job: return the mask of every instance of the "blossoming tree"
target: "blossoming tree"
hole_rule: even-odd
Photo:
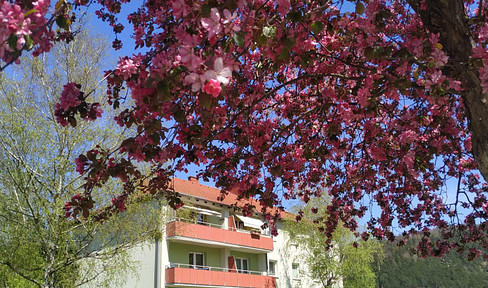
[[[487,64],[488,7],[485,1],[459,0],[309,0],[305,1],[285,0],[204,0],[146,0],[128,16],[136,45],[134,54],[120,59],[117,66],[108,73],[107,101],[116,109],[130,96],[133,105],[119,113],[115,120],[121,126],[137,126],[138,135],[125,140],[115,152],[101,149],[89,151],[77,159],[77,171],[86,174],[85,194],[76,196],[67,206],[68,216],[87,212],[92,205],[90,190],[111,177],[119,177],[125,184],[125,191],[113,201],[115,209],[124,210],[124,200],[141,182],[149,194],[164,188],[174,170],[184,170],[191,164],[201,165],[200,177],[211,178],[224,190],[259,199],[272,227],[274,218],[267,208],[280,204],[280,197],[309,199],[321,186],[332,196],[324,233],[330,236],[339,222],[355,230],[358,217],[369,217],[367,236],[394,238],[394,229],[428,232],[432,226],[444,229],[443,240],[431,244],[426,237],[419,247],[422,254],[440,255],[451,249],[462,249],[469,241],[487,247],[488,215],[487,186],[481,177],[488,180],[488,68]],[[76,6],[98,2],[100,7],[96,14],[119,34],[125,28],[117,18],[126,0],[57,2],[51,9],[47,0],[3,2],[0,9],[2,46],[0,56],[8,66],[24,51],[32,49],[35,54],[48,50],[54,41],[72,39],[68,28],[75,19]],[[75,114],[92,121],[102,112],[78,84],[67,83],[55,113],[61,125],[76,125]],[[142,176],[133,161],[151,163],[153,174]],[[450,197],[446,197],[446,183],[452,178],[458,185]],[[167,195],[173,206],[182,205],[174,195]],[[460,241],[452,241],[454,230],[463,232]],[[368,213],[373,205],[382,209],[377,215]],[[112,45],[117,49],[124,44],[117,38]],[[469,250],[470,258],[480,253],[474,248]],[[116,161],[115,153],[123,155],[122,160]]]

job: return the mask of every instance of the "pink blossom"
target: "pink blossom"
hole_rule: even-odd
[[[185,17],[188,15],[190,7],[187,5],[186,5],[184,0],[175,0],[171,5],[173,16],[177,18]]]
[[[103,111],[101,108],[101,105],[98,103],[95,103],[91,104],[89,112],[85,118],[83,119],[86,121],[93,121],[97,119],[97,118],[101,118]]]
[[[217,35],[222,31],[222,27],[220,23],[221,16],[219,10],[216,8],[212,8],[210,14],[210,18],[202,18],[201,21],[202,26],[208,31],[208,38],[209,40],[213,38]]]
[[[417,133],[411,130],[406,130],[408,131],[404,131],[400,136],[400,138],[399,140],[402,145],[409,144],[413,142],[418,137]]]
[[[437,67],[442,67],[447,64],[449,57],[441,50],[437,48],[436,47],[432,53],[432,57],[435,62]]]
[[[210,79],[204,87],[203,90],[204,92],[213,96],[214,97],[218,97],[218,96],[222,89],[220,85],[216,80],[212,79]]]
[[[120,211],[118,212],[122,212],[126,210],[125,201],[126,201],[126,197],[124,196],[120,196],[112,199],[112,204]]]
[[[184,83],[187,85],[191,85],[192,89],[192,92],[196,92],[200,90],[202,88],[202,84],[205,82],[205,78],[204,75],[195,73],[191,73],[184,78]]]
[[[214,69],[212,70],[207,70],[205,73],[205,78],[206,80],[215,79],[220,83],[221,83],[225,86],[228,84],[232,75],[232,69],[229,67],[224,67],[223,62],[223,58],[219,57],[215,59],[214,64]]]
[[[486,23],[480,28],[479,32],[478,37],[480,41],[484,41],[488,39],[488,24]]]
[[[139,66],[137,63],[135,63],[133,59],[127,57],[119,59],[119,63],[115,69],[115,75],[122,76],[123,80],[128,80],[131,76],[137,73]]]
[[[228,9],[224,9],[223,13],[224,17],[224,19],[222,19],[222,24],[224,27],[224,32],[227,34],[240,31],[240,27],[241,26],[235,25],[240,23],[240,22],[235,12],[232,15],[231,13]],[[233,21],[231,20],[235,20],[235,24]]]
[[[193,50],[193,46],[186,45],[181,47],[179,51],[180,52],[181,60],[180,58],[181,63],[187,67],[190,71],[195,71],[202,64],[202,60],[199,56],[195,55]]]
[[[430,74],[430,78],[429,78],[425,81],[425,85],[426,89],[430,89],[433,85],[441,84],[445,79],[446,78],[442,73],[442,71],[438,70],[436,70]]]
[[[80,104],[82,99],[80,99],[81,93],[80,89],[81,87],[80,85],[72,82],[70,82],[65,85],[62,93],[60,99],[60,107],[65,111],[72,107],[75,107]]]
[[[87,165],[87,163],[86,163],[88,159],[84,155],[80,155],[79,157],[75,159],[76,166],[76,170],[79,174],[83,174],[85,172],[85,168]]]
[[[479,68],[480,79],[481,81],[481,86],[483,89],[483,93],[488,93],[488,66],[485,60],[483,64],[483,66]]]

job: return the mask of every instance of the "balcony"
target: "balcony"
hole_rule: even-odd
[[[205,225],[185,222],[180,219],[168,223],[166,226],[166,234],[168,238],[184,240],[192,242],[197,242],[228,247],[245,248],[252,250],[257,250],[263,252],[268,252],[273,250],[273,241],[271,237],[256,232],[236,229],[226,230],[219,227],[215,227],[211,225]]]
[[[192,266],[185,264],[173,264],[165,269],[165,273],[166,285],[171,286],[185,285],[186,286],[191,285],[209,287],[238,287],[261,288],[276,288],[276,279],[271,276],[265,276],[263,272],[249,271],[244,271],[247,273],[236,273],[235,270],[229,272],[229,269],[223,268],[203,266],[196,266],[196,269],[191,268]]]

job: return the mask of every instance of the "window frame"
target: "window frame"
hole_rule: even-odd
[[[295,279],[300,279],[300,276],[299,263],[292,263],[292,278]]]
[[[187,262],[190,262],[190,256],[193,255],[192,257],[193,263],[189,263],[189,268],[196,269],[204,269],[205,267],[205,253],[201,252],[194,252],[190,251],[189,254],[189,261]],[[202,255],[202,265],[197,264],[197,255]]]
[[[236,265],[236,269],[238,273],[249,274],[249,259],[247,258],[241,258],[235,257]],[[242,267],[245,260],[247,268],[248,269],[242,269]],[[238,267],[241,266],[241,268]]]
[[[277,274],[277,261],[275,260],[269,260],[268,263],[268,275],[272,276],[276,276]],[[273,271],[271,270],[271,266],[273,266]]]

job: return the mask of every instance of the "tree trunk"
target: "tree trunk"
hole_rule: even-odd
[[[415,0],[407,0],[410,5],[420,17],[425,27],[433,33],[440,35],[440,42],[443,46],[443,50],[449,57],[449,61],[444,72],[447,75],[455,78],[462,82],[465,89],[461,94],[466,109],[466,113],[472,133],[472,153],[478,165],[479,170],[486,181],[488,181],[488,107],[487,103],[488,95],[483,93],[482,90],[477,66],[469,64],[475,43],[472,35],[470,31],[463,0],[426,0],[427,9],[422,10],[420,6],[421,1]]]

